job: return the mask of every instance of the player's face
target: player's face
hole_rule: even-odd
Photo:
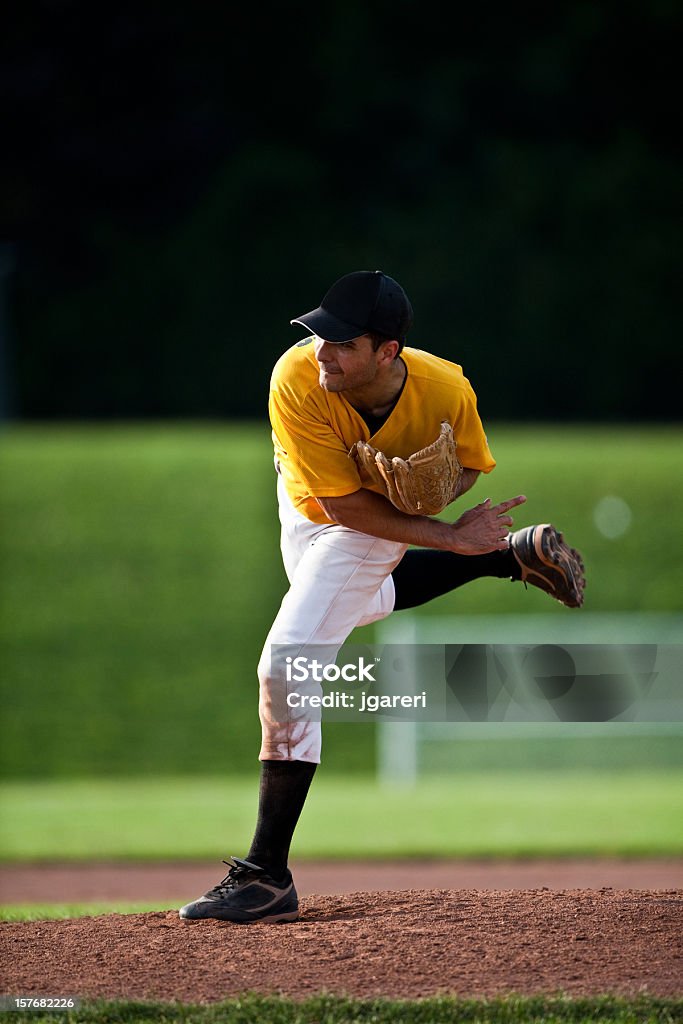
[[[343,343],[331,343],[317,337],[314,344],[316,358],[319,364],[319,383],[322,388],[331,392],[339,392],[361,387],[371,383],[375,378],[382,361],[380,353],[374,351],[371,340],[366,334]]]

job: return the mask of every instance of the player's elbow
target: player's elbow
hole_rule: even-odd
[[[353,515],[355,506],[354,494],[337,497],[317,497],[316,499],[322,510],[328,519],[342,526],[352,526]]]
[[[461,496],[471,489],[481,474],[479,470],[464,467],[459,480],[456,492],[456,498]]]

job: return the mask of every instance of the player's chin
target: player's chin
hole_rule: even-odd
[[[333,392],[342,390],[344,386],[343,381],[343,374],[330,374],[322,371],[319,375],[319,382],[321,387],[326,390]]]

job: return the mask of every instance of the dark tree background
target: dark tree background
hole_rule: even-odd
[[[195,417],[264,416],[269,371],[277,355],[300,336],[288,320],[318,303],[329,283],[350,270],[381,268],[401,280],[417,312],[411,343],[458,361],[475,385],[487,418],[680,419],[681,338],[679,312],[681,7],[669,2],[454,5],[380,0],[260,5],[150,3],[105,5],[57,1],[16,6],[4,19],[1,79],[4,102],[1,267],[5,281],[10,409],[25,418]]]

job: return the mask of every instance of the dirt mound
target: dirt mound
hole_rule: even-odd
[[[2,993],[12,994],[213,1002],[248,991],[302,997],[321,992],[362,997],[387,996],[413,998],[449,993],[464,997],[565,992],[574,995],[650,993],[659,996],[680,995],[683,989],[683,890],[546,890],[488,891],[463,889],[366,892],[340,896],[311,896],[302,901],[302,918],[294,924],[241,926],[219,921],[189,922],[179,920],[176,911],[50,921],[0,924],[0,956],[3,966]]]

